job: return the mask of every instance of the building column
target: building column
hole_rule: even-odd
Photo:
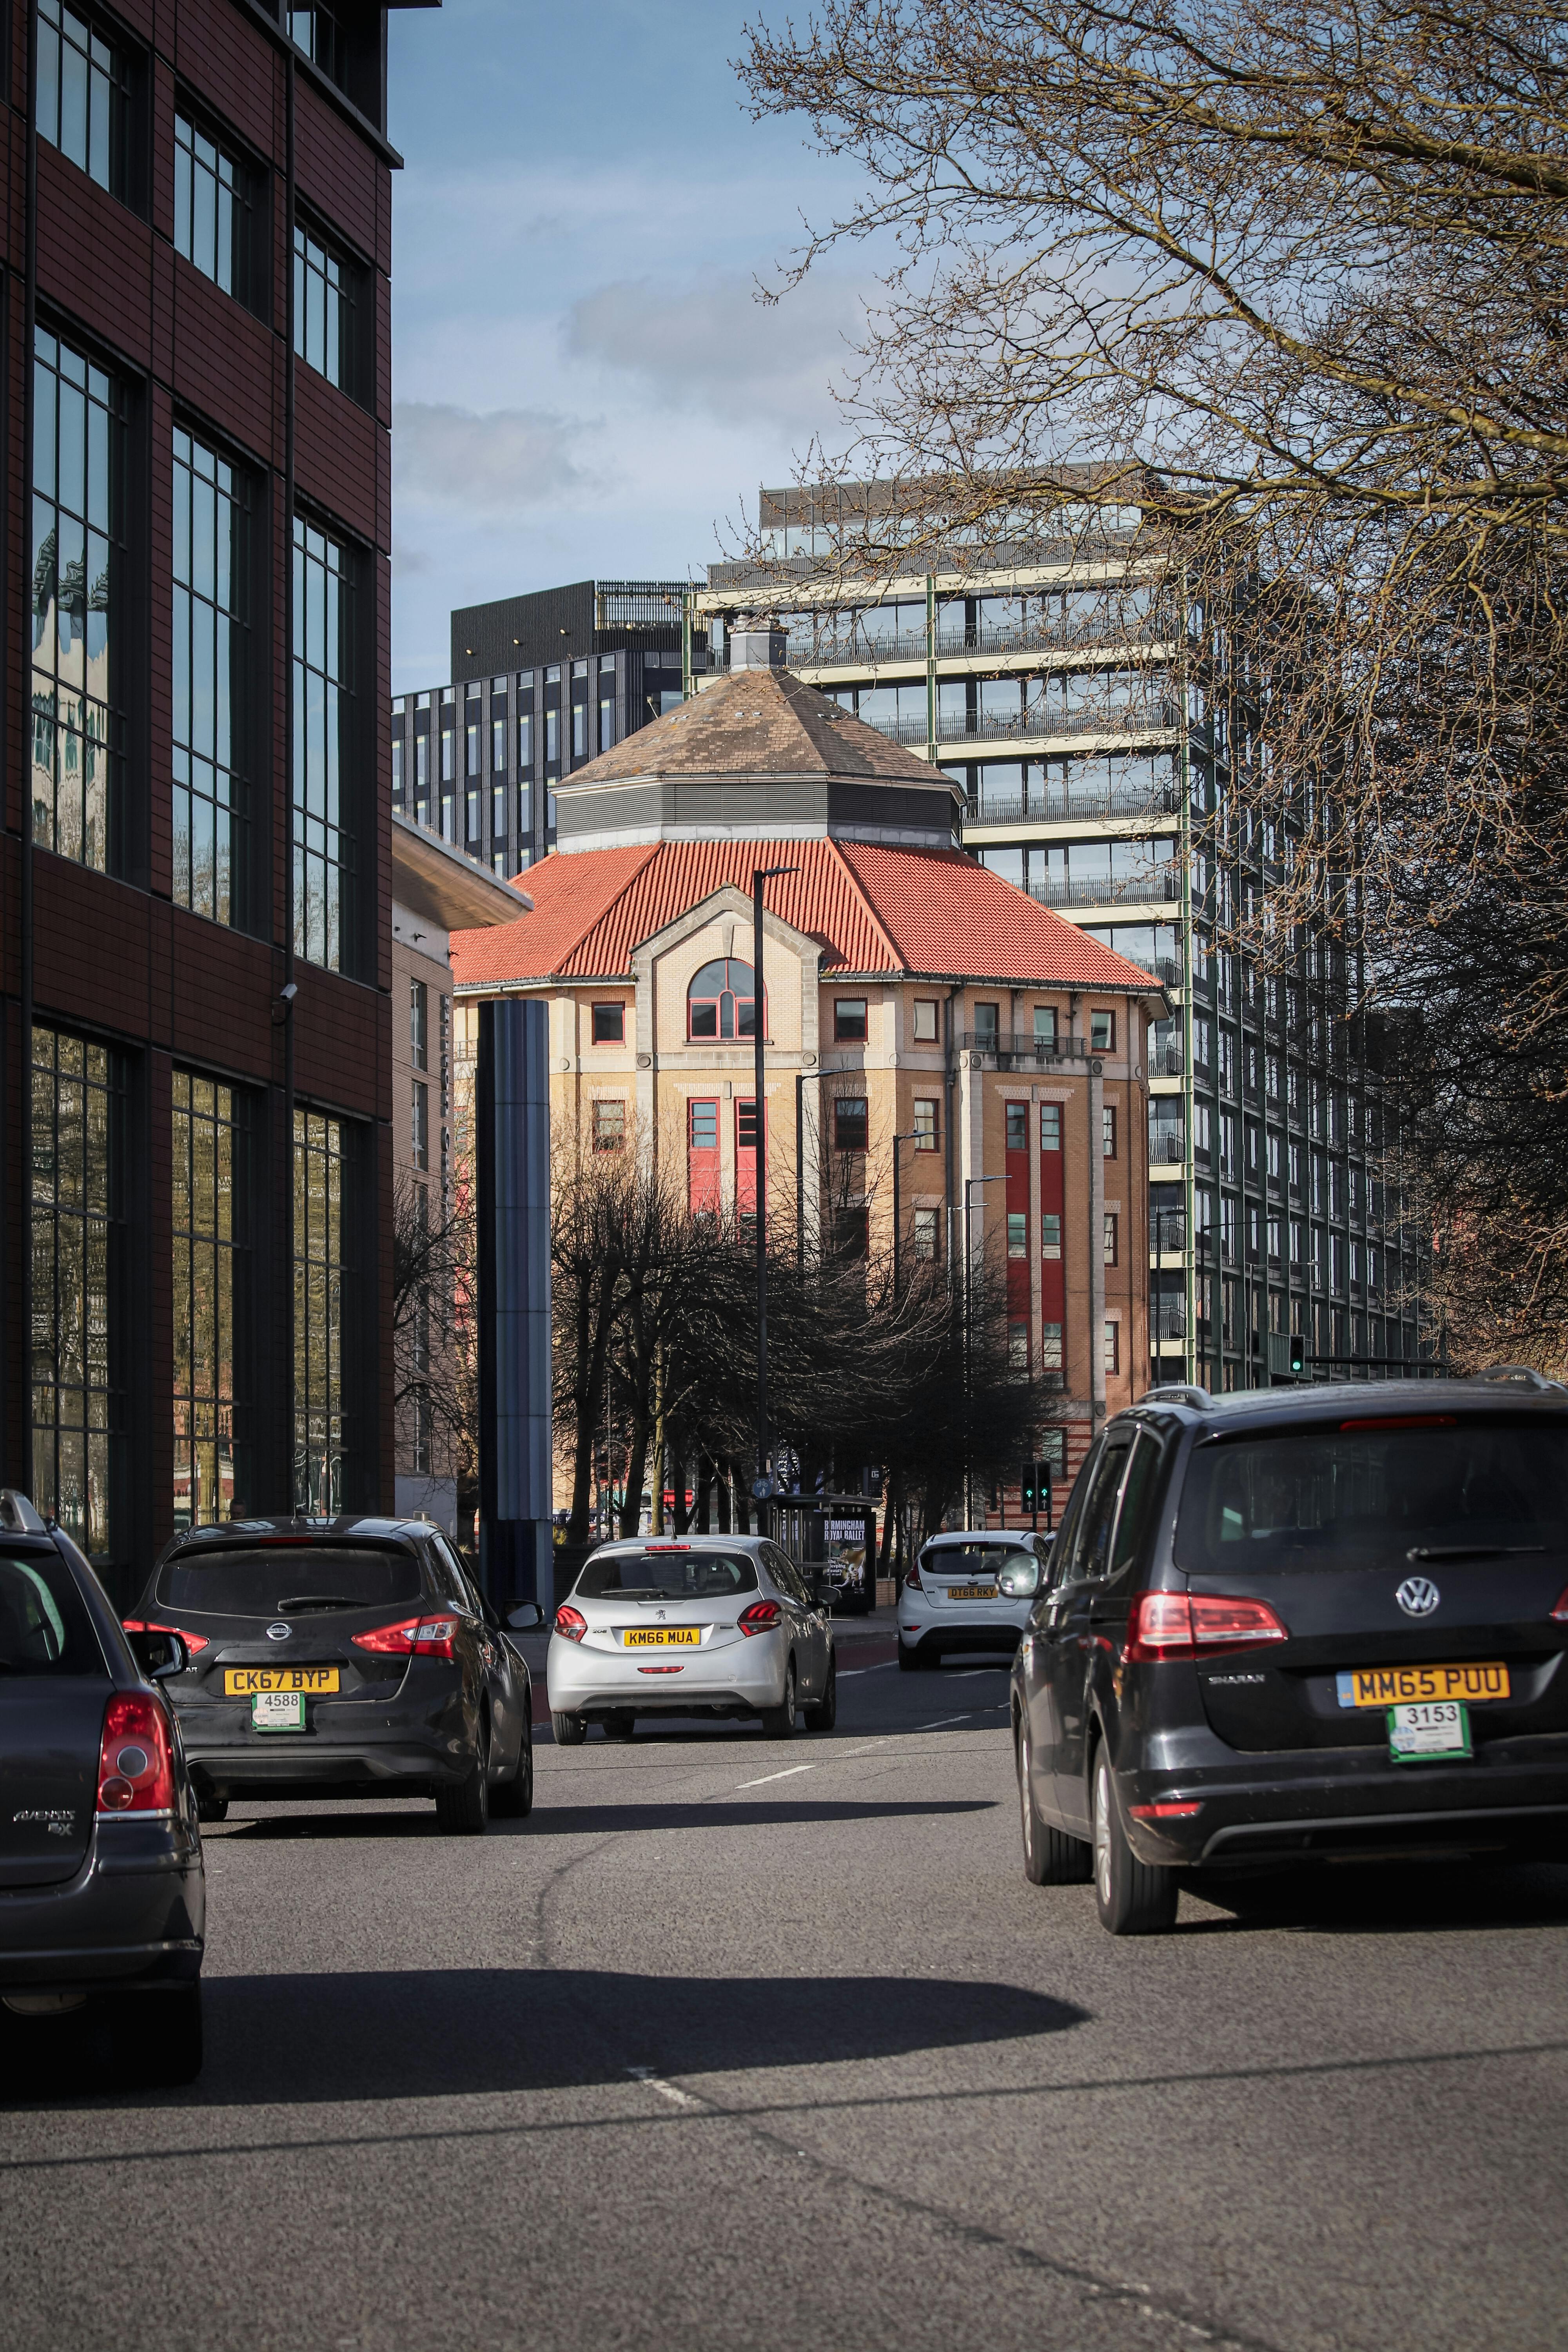
[[[1106,1419],[1106,1383],[1104,1360],[1104,1328],[1105,1324],[1103,1088],[1102,1064],[1097,1057],[1089,1062],[1089,1371],[1092,1428],[1097,1435]]]

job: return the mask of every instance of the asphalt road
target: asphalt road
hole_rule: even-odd
[[[1568,2076],[1568,1870],[1353,1872],[1282,1881],[1235,1908],[1187,1896],[1173,1937],[1115,1943],[1097,1927],[1089,1889],[1033,1890],[1021,1874],[1001,1670],[900,1676],[859,1644],[835,1735],[773,1743],[736,1726],[556,1751],[543,1737],[535,1816],[471,1842],[438,1837],[431,1809],[247,1809],[208,1835],[207,2070],[189,2092],[116,2094],[86,2076],[72,2096],[0,2096],[0,2309],[9,2347],[374,2352],[493,2346],[697,2352],[699,2347],[1043,2347],[1060,2352],[1144,2352],[1204,2344],[1263,2351],[1557,2352],[1564,2338]]]

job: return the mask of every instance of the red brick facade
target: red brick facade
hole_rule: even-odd
[[[29,127],[30,5],[10,11],[9,104],[0,110],[4,503],[3,512],[5,790],[0,865],[0,1478],[32,1487],[27,1343],[26,1017],[62,1027],[119,1048],[128,1077],[124,1221],[130,1261],[123,1352],[129,1475],[109,1565],[124,1590],[173,1528],[170,1093],[176,1064],[245,1090],[256,1140],[251,1223],[254,1308],[245,1374],[253,1405],[254,1508],[286,1508],[289,1495],[289,1028],[279,1002],[289,972],[289,500],[290,440],[297,504],[355,550],[359,607],[359,920],[365,949],[353,979],[296,962],[291,1075],[299,1103],[353,1121],[365,1176],[358,1237],[364,1250],[353,1352],[357,1460],[346,1501],[392,1503],[390,1296],[390,819],[384,793],[389,655],[391,151],[380,131],[295,49],[259,0],[121,0],[101,25],[134,55],[138,198],[121,203]],[[29,843],[29,499],[27,320],[30,290],[39,321],[95,356],[128,390],[126,569],[142,594],[137,677],[126,682],[128,849],[115,876],[97,873]],[[174,904],[171,774],[172,432],[177,420],[230,455],[250,481],[257,691],[252,706],[253,933],[223,927]],[[264,317],[223,291],[174,249],[174,110],[181,91],[249,159],[263,231]],[[363,404],[289,355],[290,91],[295,201],[360,264]],[[29,144],[36,159],[36,203],[29,208]]]

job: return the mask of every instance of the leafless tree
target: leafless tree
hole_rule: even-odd
[[[432,1475],[454,1477],[466,1489],[477,1486],[479,1430],[476,1337],[473,1308],[477,1297],[477,1236],[471,1207],[463,1192],[450,1198],[400,1171],[394,1185],[393,1312],[394,1405],[400,1453],[406,1458],[425,1455]]]
[[[741,67],[757,113],[802,113],[822,148],[861,167],[862,198],[816,230],[791,267],[798,273],[839,244],[865,242],[882,263],[883,289],[847,401],[854,438],[816,485],[837,562],[864,576],[937,544],[1112,551],[1165,580],[1175,656],[1229,762],[1224,804],[1205,812],[1219,929],[1279,972],[1321,950],[1336,959],[1342,1018],[1393,1008],[1423,1198],[1510,1296],[1509,1325],[1552,1346],[1568,1266],[1552,1256],[1568,1220],[1568,927],[1563,922],[1568,845],[1568,677],[1563,561],[1568,521],[1568,19],[1561,7],[1390,5],[1387,0],[1156,0],[1146,7],[1075,0],[829,0],[804,30],[753,28]],[[1516,1143],[1512,1213],[1536,1257],[1497,1233],[1498,1171]],[[1464,996],[1477,971],[1491,983],[1484,1003]]]

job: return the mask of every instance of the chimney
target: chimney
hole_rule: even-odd
[[[729,631],[730,666],[731,671],[744,669],[782,668],[785,662],[787,633],[775,614],[737,615]]]

